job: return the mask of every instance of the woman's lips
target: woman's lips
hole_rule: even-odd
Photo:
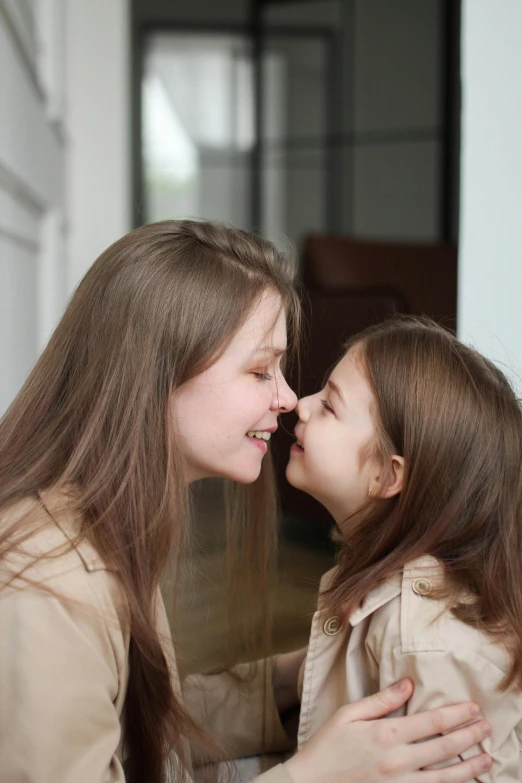
[[[261,439],[249,437],[250,436],[245,436],[249,442],[253,444],[255,446],[262,451],[263,454],[267,452],[268,447],[267,442]]]

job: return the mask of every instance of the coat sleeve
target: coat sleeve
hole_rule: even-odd
[[[516,735],[521,729],[522,695],[513,688],[504,691],[497,689],[504,677],[504,672],[482,653],[480,646],[461,638],[457,640],[450,632],[439,634],[434,643],[415,643],[415,634],[402,639],[403,644],[391,644],[385,628],[379,622],[371,624],[367,640],[367,647],[376,668],[376,678],[380,688],[384,688],[404,677],[410,677],[414,684],[414,692],[406,707],[405,713],[411,715],[439,707],[473,700],[480,705],[484,716],[492,725],[492,736],[462,754],[462,758],[467,758],[483,752],[489,753],[494,761],[492,769],[476,779],[484,783],[518,783],[521,779],[521,767],[520,742]],[[460,633],[466,635],[466,627],[460,629]],[[431,626],[429,633],[438,634]],[[476,633],[473,629],[469,629],[470,636]],[[399,626],[401,619],[398,615],[396,621]],[[448,765],[461,760],[453,759]]]
[[[96,613],[42,591],[29,588],[21,590],[8,590],[0,598],[0,780],[36,783],[124,783],[124,774],[116,753],[120,739],[120,722],[114,703],[119,686],[116,654],[106,625]]]
[[[251,664],[241,664],[229,671],[213,675],[191,675],[184,680],[182,686],[184,706],[197,723],[203,724],[222,746],[228,758],[237,758],[271,752],[281,752],[291,749],[292,743],[283,729],[275,701],[272,684],[273,658]],[[210,759],[198,756],[196,751],[193,758],[195,767],[205,763]]]

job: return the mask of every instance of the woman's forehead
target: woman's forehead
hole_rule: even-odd
[[[244,324],[240,328],[230,343],[229,349],[245,352],[274,353],[280,354],[286,350],[286,315],[280,295],[270,291],[265,293],[252,309]]]

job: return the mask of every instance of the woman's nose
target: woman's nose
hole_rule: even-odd
[[[291,411],[296,407],[297,401],[297,397],[284,378],[283,376],[277,383],[274,403],[276,409],[283,413],[287,413]]]

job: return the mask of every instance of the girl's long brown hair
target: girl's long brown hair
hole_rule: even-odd
[[[163,569],[172,557],[180,558],[187,537],[188,501],[183,459],[167,412],[171,391],[207,367],[223,352],[262,294],[269,288],[278,292],[289,319],[290,335],[296,334],[300,306],[293,287],[294,261],[260,237],[214,223],[192,221],[167,221],[141,227],[116,242],[98,258],[81,282],[50,341],[21,390],[0,423],[0,510],[47,487],[73,487],[84,524],[81,533],[118,573],[130,613],[130,673],[125,705],[125,732],[129,783],[163,783],[176,753],[182,768],[187,765],[184,736],[205,742],[204,732],[190,721],[172,690],[168,669],[155,625],[155,595]],[[275,512],[272,468],[268,454],[256,485],[236,489],[235,524],[229,527],[235,539],[235,579],[256,580],[258,598],[273,556]],[[22,521],[0,529],[0,559],[35,532]]]
[[[346,522],[346,540],[340,551],[339,569],[326,599],[332,609],[345,612],[357,608],[374,586],[382,583],[416,557],[433,555],[444,567],[446,578],[442,596],[460,620],[484,631],[505,644],[512,655],[512,667],[502,686],[522,685],[522,583],[519,575],[522,559],[522,415],[520,405],[507,379],[493,363],[462,343],[443,328],[425,319],[410,318],[385,322],[358,335],[350,342],[376,396],[376,442],[369,446],[383,466],[383,481],[392,454],[402,455],[406,463],[402,493],[387,501],[372,501]]]

